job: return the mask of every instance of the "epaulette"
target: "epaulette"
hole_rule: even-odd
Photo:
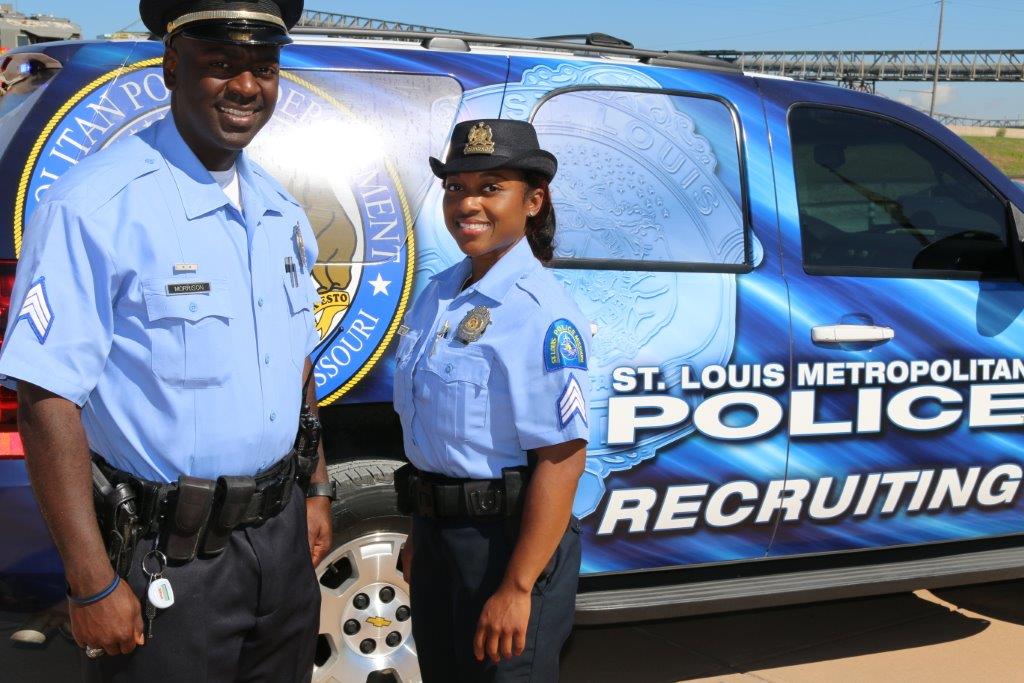
[[[135,180],[165,168],[164,164],[157,152],[133,136],[99,153],[85,157],[75,166],[67,171],[48,191],[46,201],[61,201],[72,204],[81,215],[87,215],[102,207],[119,194]]]
[[[271,189],[275,191],[286,201],[300,208],[301,204],[284,187],[280,182],[247,155],[246,160],[253,172],[266,182]]]

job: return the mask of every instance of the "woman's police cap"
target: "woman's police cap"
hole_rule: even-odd
[[[465,172],[474,172],[504,168],[539,173],[552,180],[557,170],[557,160],[551,153],[541,149],[535,128],[529,123],[515,120],[483,119],[459,123],[454,129],[450,148],[445,163],[431,156],[430,165],[435,175],[442,179],[449,175]]]
[[[195,39],[244,45],[284,45],[292,42],[287,33],[298,21],[302,14],[304,0],[141,0],[139,9],[142,20],[153,35],[162,38],[179,33]]]

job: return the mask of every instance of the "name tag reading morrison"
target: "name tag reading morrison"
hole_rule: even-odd
[[[211,284],[208,282],[196,282],[194,283],[178,283],[168,284],[166,287],[168,295],[176,295],[202,293],[209,293],[211,290]]]

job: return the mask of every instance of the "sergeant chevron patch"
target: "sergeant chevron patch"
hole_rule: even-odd
[[[53,315],[48,300],[45,287],[45,278],[41,277],[32,284],[26,296],[16,322],[26,319],[41,344],[45,343],[53,321]]]
[[[587,423],[587,415],[586,400],[582,389],[575,376],[570,376],[558,401],[558,409],[560,428],[563,429],[568,426],[575,417],[579,416],[585,426]]]

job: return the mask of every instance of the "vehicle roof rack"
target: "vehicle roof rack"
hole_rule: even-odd
[[[638,50],[626,41],[609,36],[604,39],[599,37],[582,43],[547,38],[533,39],[447,31],[441,32],[417,30],[403,30],[347,27],[341,28],[306,26],[299,25],[290,31],[295,36],[387,40],[417,42],[429,49],[451,49],[457,45],[459,50],[464,50],[455,40],[461,40],[468,46],[525,48],[533,50],[572,54],[578,56],[614,56],[635,58],[642,63],[663,66],[682,67],[728,73],[743,73],[741,68],[726,61],[675,51]],[[601,36],[605,34],[588,34],[582,38]],[[434,41],[441,38],[448,39],[444,41]]]
[[[555,36],[551,36],[538,38],[538,40],[563,42],[581,40],[587,45],[594,46],[604,46],[623,47],[629,49],[634,48],[634,44],[621,38],[602,33],[591,33],[589,34],[575,34]]]

